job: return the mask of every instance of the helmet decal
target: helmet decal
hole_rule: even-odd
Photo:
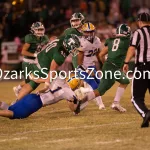
[[[44,36],[45,32],[45,29],[44,25],[40,22],[36,22],[32,24],[31,29],[31,33],[38,37],[40,37]]]

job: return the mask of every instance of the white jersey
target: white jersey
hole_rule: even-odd
[[[95,37],[93,43],[89,42],[86,38],[82,37],[80,39],[81,47],[81,51],[85,52],[84,53],[83,66],[87,68],[88,66],[92,66],[95,65],[96,55],[96,54],[100,48],[101,44],[101,43],[100,39],[96,36]]]
[[[59,102],[60,100],[64,100],[64,99],[66,100],[73,101],[75,96],[75,94],[72,90],[68,85],[66,81],[66,80],[58,78],[54,80],[50,85],[50,89],[48,90],[44,93],[40,94],[40,97],[43,104],[43,106],[49,105]]]

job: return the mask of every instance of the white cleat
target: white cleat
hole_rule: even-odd
[[[105,104],[100,104],[99,106],[99,110],[106,110],[105,106],[103,105]]]
[[[16,96],[17,98],[18,96],[18,95],[20,91],[21,90],[16,87],[18,86],[14,87],[13,86],[13,90]]]
[[[118,102],[118,104],[114,104],[114,102],[111,106],[112,109],[115,110],[119,111],[120,112],[126,112],[127,110],[120,105]]]

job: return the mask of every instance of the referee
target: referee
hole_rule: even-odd
[[[132,96],[132,100],[131,100],[134,106],[139,113],[142,117],[143,119],[143,123],[141,124],[141,128],[145,127],[149,127],[150,115],[150,110],[146,107],[144,97],[145,99],[145,94],[148,88],[150,92],[150,15],[146,13],[142,13],[138,15],[138,19],[137,22],[139,27],[140,28],[135,31],[131,40],[130,46],[128,49],[127,55],[124,63],[123,70],[125,72],[129,71],[128,70],[128,64],[132,57],[135,55],[135,66],[134,75],[132,81],[132,86],[131,90]]]

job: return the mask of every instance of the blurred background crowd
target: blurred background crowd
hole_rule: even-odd
[[[150,4],[149,0],[74,0],[16,0],[0,0],[0,43],[7,41],[15,41],[18,46],[18,51],[20,51],[23,40],[25,35],[28,34],[32,23],[38,21],[40,21],[44,23],[46,30],[46,34],[50,36],[59,36],[66,28],[70,26],[69,20],[74,12],[81,12],[86,17],[87,21],[90,21],[95,24],[97,30],[97,34],[103,42],[106,38],[111,37],[116,26],[121,23],[126,23],[130,26],[133,32],[137,28],[136,19],[138,13],[145,12],[150,13]]]

